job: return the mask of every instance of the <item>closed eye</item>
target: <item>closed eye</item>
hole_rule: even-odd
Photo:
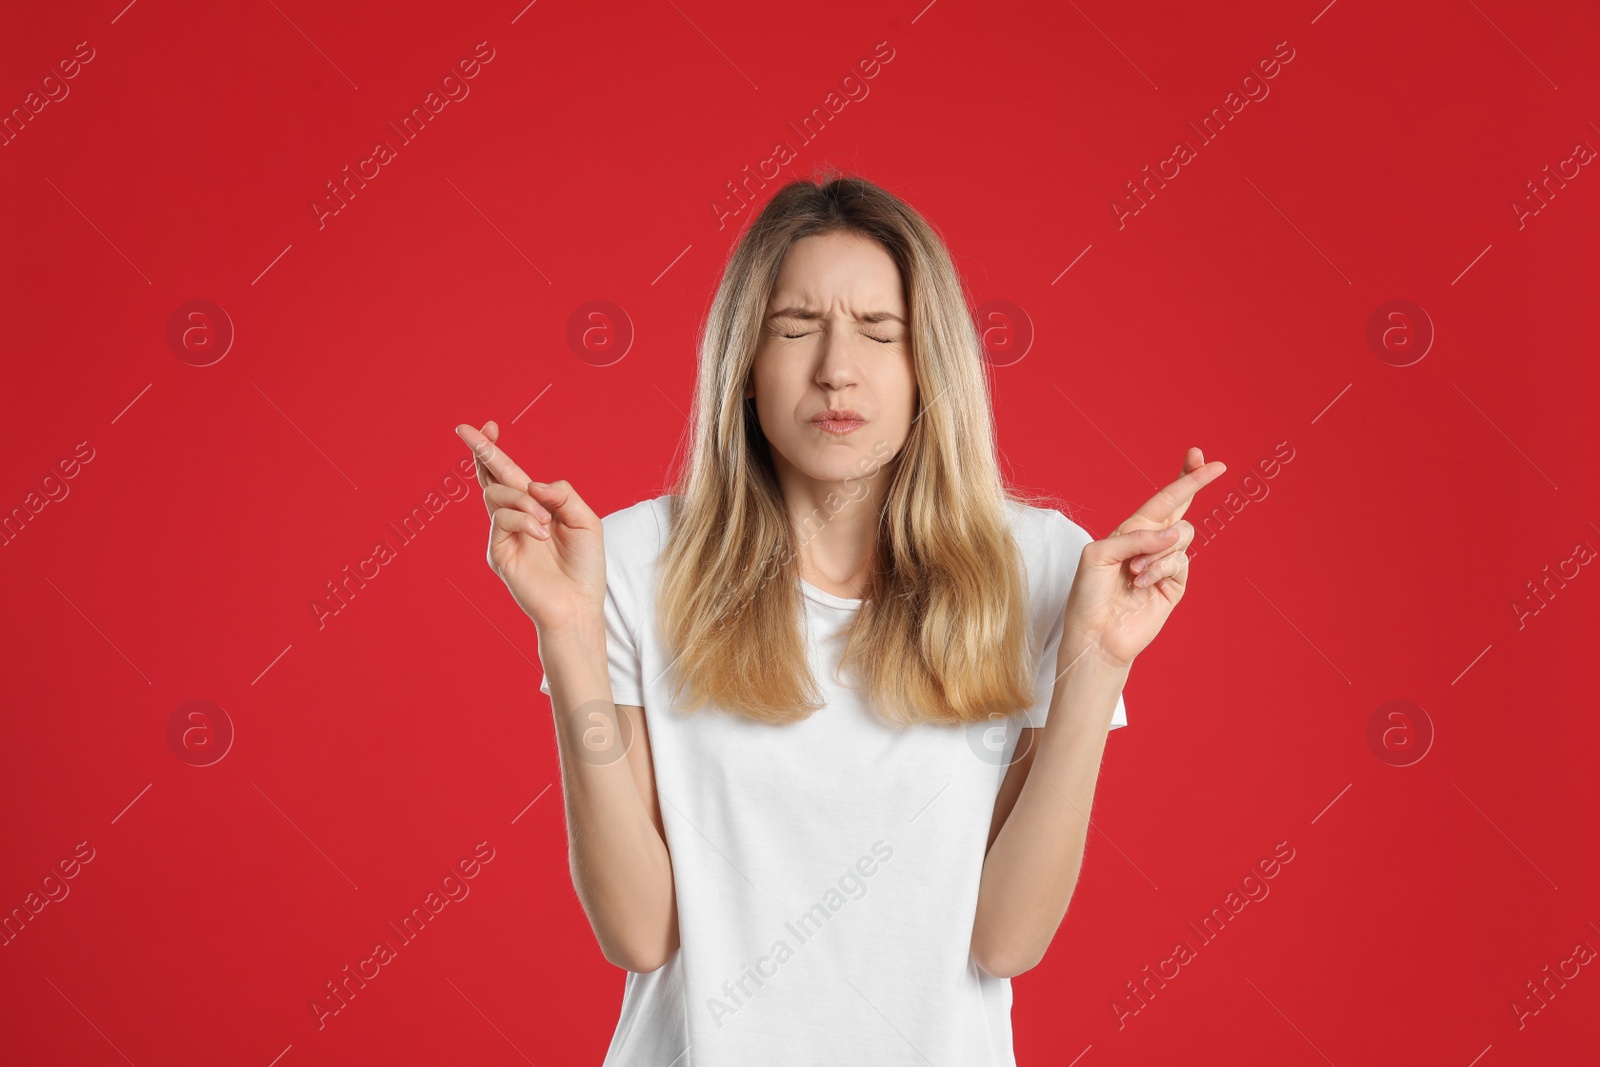
[[[867,337],[882,344],[889,344],[896,343],[897,338],[889,338],[879,337],[869,334],[863,334]],[[795,334],[780,333],[779,336],[788,339],[797,339],[809,335],[805,333]]]

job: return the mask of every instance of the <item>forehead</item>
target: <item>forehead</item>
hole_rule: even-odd
[[[791,245],[784,256],[767,309],[801,306],[824,311],[836,307],[851,311],[870,308],[902,313],[905,307],[902,277],[892,257],[878,242],[852,233],[837,232],[803,238]]]

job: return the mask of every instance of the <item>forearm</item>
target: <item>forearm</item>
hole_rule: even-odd
[[[603,952],[611,963],[629,970],[652,971],[664,961],[676,938],[672,873],[669,853],[640,793],[627,756],[619,751],[597,760],[592,753],[602,750],[625,724],[613,698],[607,663],[604,620],[597,619],[540,635],[539,651],[551,692],[567,822],[570,868],[575,888]]]
[[[1037,734],[1038,746],[1022,789],[986,857],[982,872],[973,935],[973,956],[988,972],[1007,977],[1029,970],[1042,958],[1065,914],[1080,871],[1094,792],[1112,715],[1130,669],[1089,650],[1086,642],[1069,633],[1063,638],[1048,721]]]

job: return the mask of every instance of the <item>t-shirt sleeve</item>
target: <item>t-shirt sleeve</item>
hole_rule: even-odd
[[[1024,725],[1032,728],[1046,725],[1056,682],[1057,661],[1064,628],[1066,604],[1084,547],[1094,538],[1060,512],[1051,512],[1046,544],[1038,547],[1037,566],[1042,566],[1043,578],[1039,587],[1052,620],[1037,667],[1035,686],[1034,703],[1025,716]],[[1123,696],[1119,692],[1110,725],[1112,729],[1127,725]]]
[[[654,549],[655,524],[647,515],[648,528],[641,531],[639,522],[614,522],[609,515],[603,522],[607,567],[607,585],[604,606],[608,667],[614,704],[644,707],[644,679],[638,643],[642,616],[642,598],[638,595],[643,577],[639,570],[642,543],[639,534],[648,533],[651,539],[649,546]],[[539,687],[540,693],[550,694],[549,678],[544,676]]]

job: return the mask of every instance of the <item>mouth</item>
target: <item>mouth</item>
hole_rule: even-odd
[[[842,435],[850,433],[862,426],[866,421],[857,411],[830,409],[819,413],[811,419],[812,424],[825,432],[837,435]]]

